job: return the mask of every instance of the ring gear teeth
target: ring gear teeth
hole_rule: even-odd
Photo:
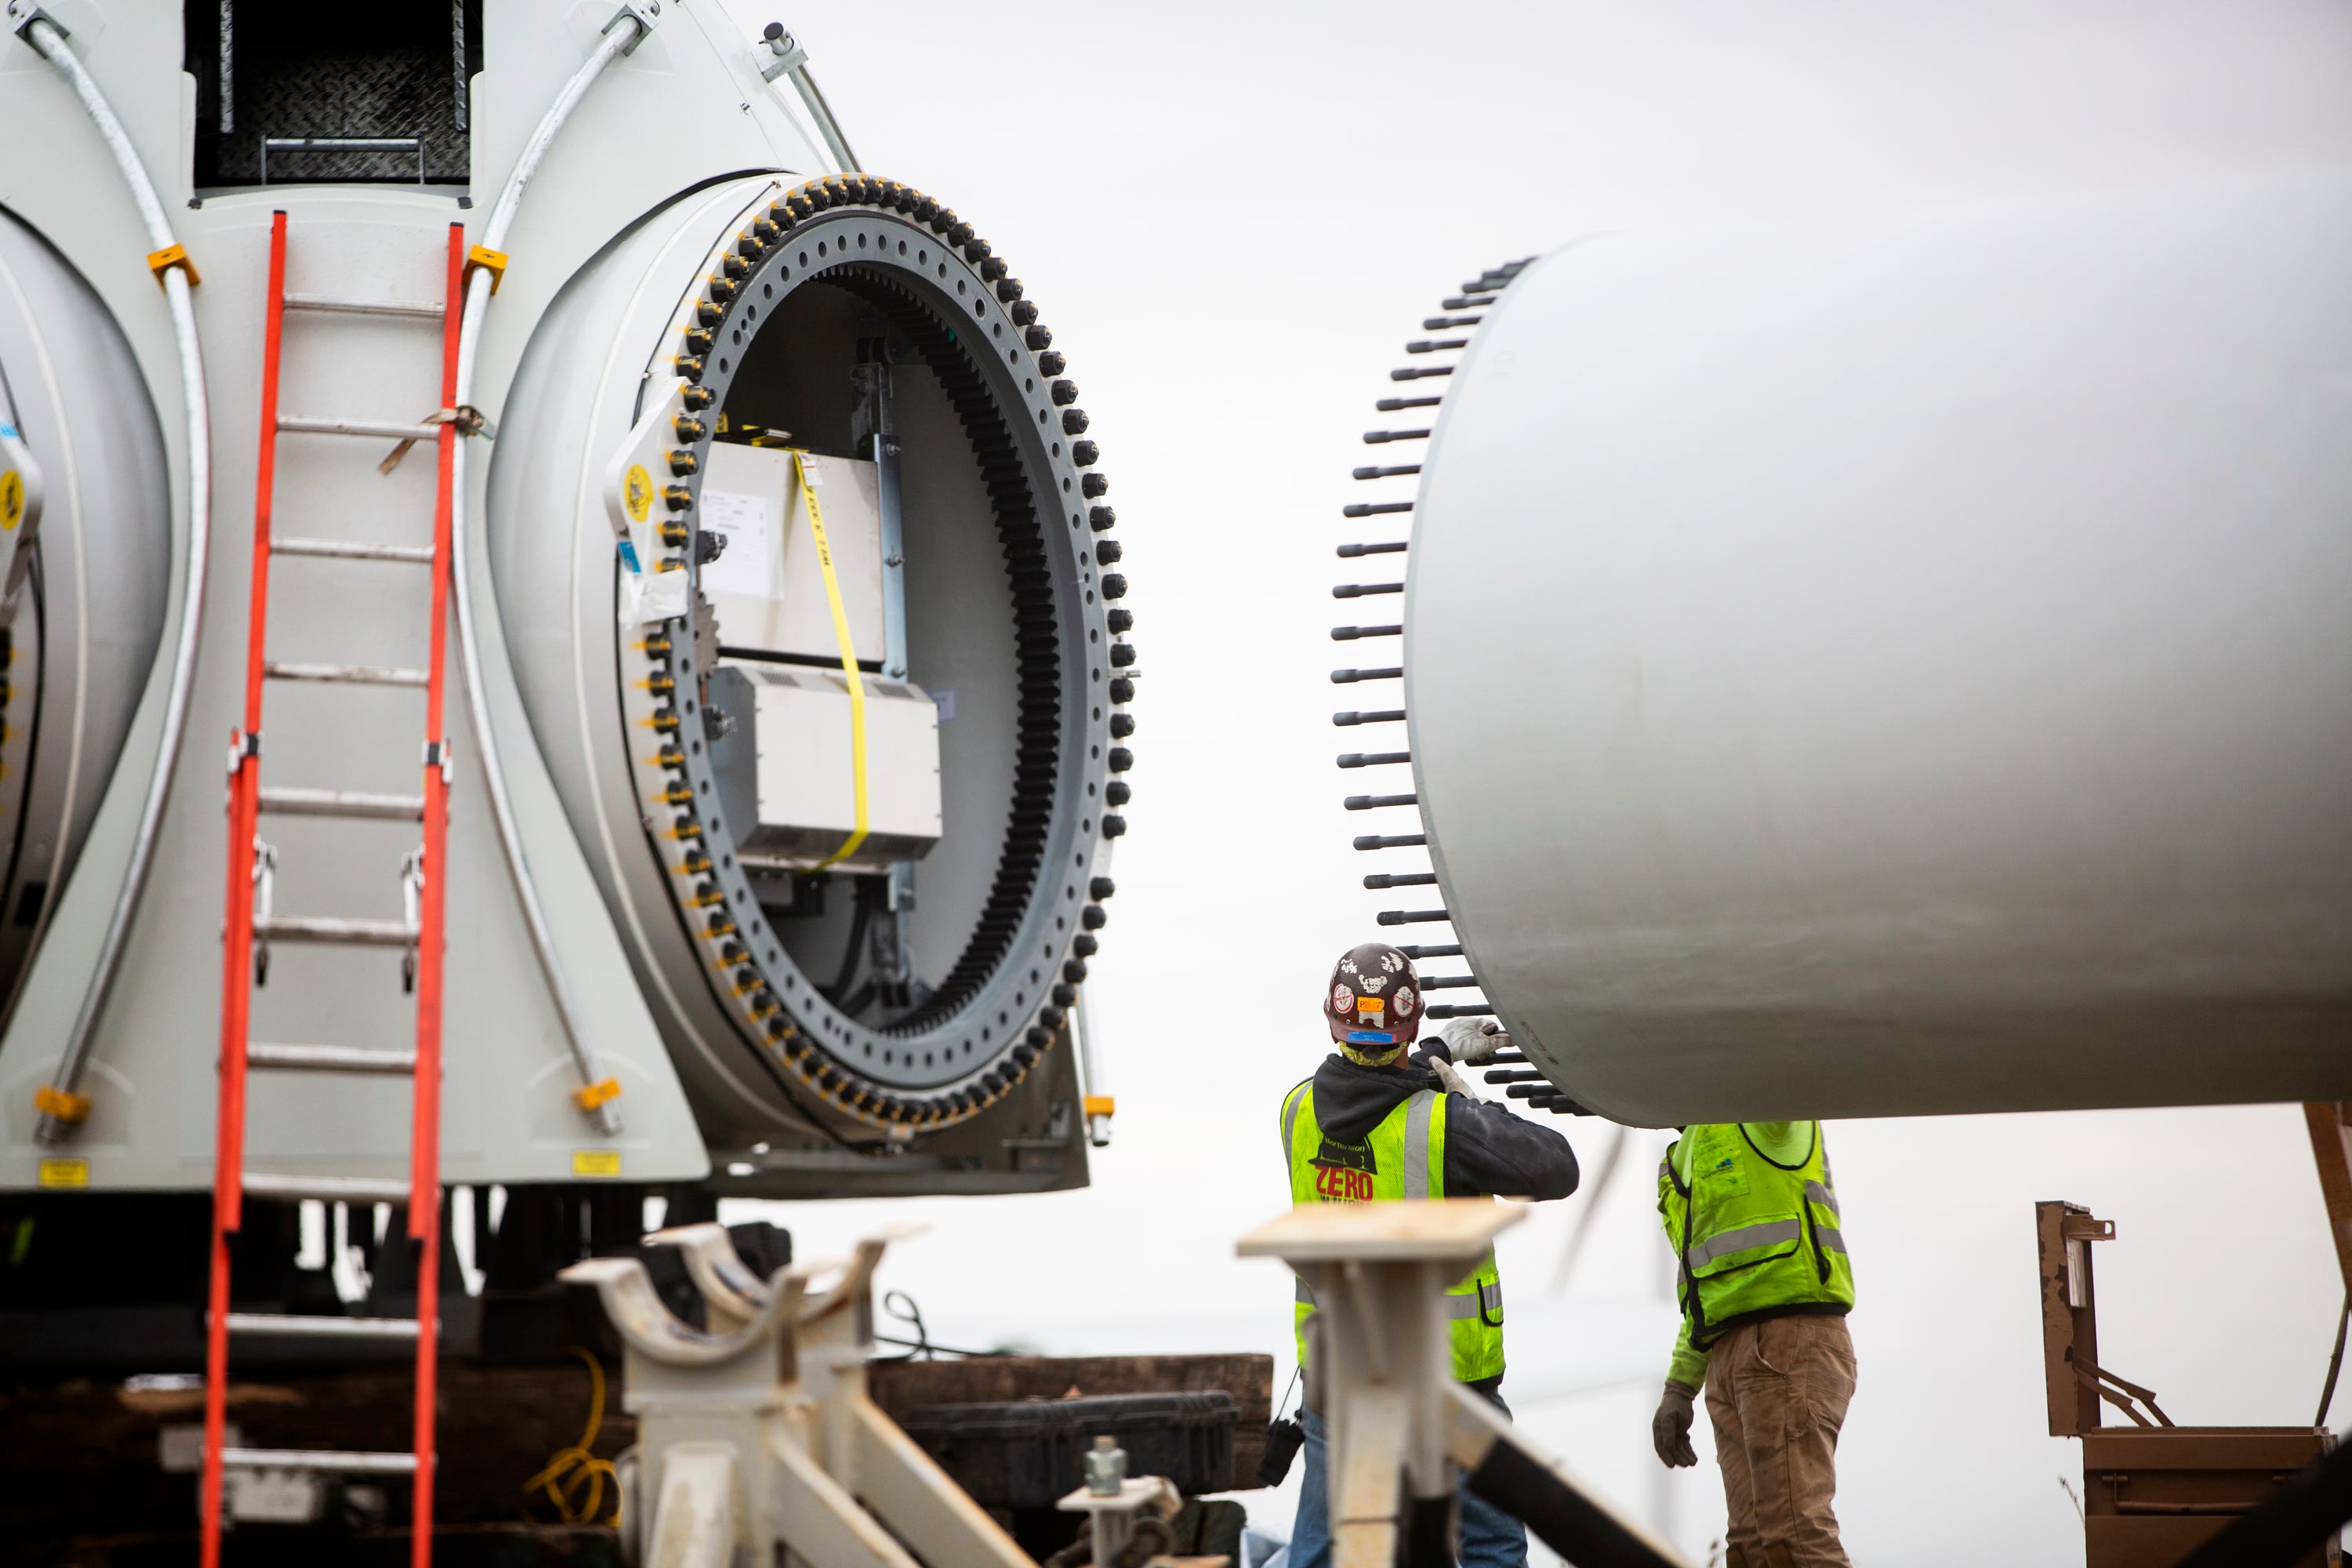
[[[919,1007],[875,1032],[885,1037],[916,1036],[974,999],[1006,958],[1040,878],[1058,775],[1063,669],[1043,521],[1059,514],[1034,493],[1002,409],[953,333],[915,292],[887,272],[845,260],[815,275],[890,314],[936,375],[965,430],[991,500],[1012,595],[1019,706],[1012,811],[991,892],[964,950],[934,993]],[[692,900],[697,906],[719,905],[704,940],[723,941],[722,967],[733,970],[744,1010],[804,1091],[869,1126],[944,1127],[986,1110],[1024,1079],[1064,1022],[1083,963],[1035,1005],[1031,1035],[962,1086],[916,1093],[867,1079],[853,1066],[816,1047],[724,915],[725,893],[705,881]],[[1007,310],[1032,353],[1044,353],[1053,337],[1009,268],[956,214],[908,186],[867,176],[832,177],[785,193],[742,235],[718,247],[676,368],[689,384],[699,384],[719,328],[774,245],[789,230],[834,207],[862,205],[908,214],[961,248]],[[1104,911],[1091,903],[1069,951],[1091,957]],[[1066,435],[1087,428],[1085,412],[1069,406],[1076,389],[1065,381],[1055,388]],[[680,842],[698,843],[702,831],[689,806],[673,829]],[[709,857],[690,847],[679,868],[691,877],[712,872]],[[1097,460],[1095,442],[1076,441],[1069,453],[1079,468]],[[685,761],[674,745],[665,745],[656,763],[675,769]],[[1131,695],[1131,681],[1111,681],[1110,700],[1122,705]],[[674,733],[678,721],[675,708],[656,714],[656,726]],[[665,492],[675,510],[691,506],[691,491]],[[690,476],[693,455],[673,451],[672,467]],[[1104,579],[1106,599],[1125,592],[1124,579]],[[1053,376],[1066,367],[1061,353],[1039,367]],[[692,406],[711,407],[717,395],[702,391]],[[1101,494],[1097,476],[1087,475],[1086,494]]]

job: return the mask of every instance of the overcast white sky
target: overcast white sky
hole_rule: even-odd
[[[2138,184],[2341,158],[2352,145],[2352,11],[2337,5],[1879,4],[952,5],[929,1],[725,0],[746,21],[794,27],[867,167],[939,194],[973,221],[1029,285],[1083,389],[1120,514],[1144,666],[1130,832],[1091,997],[1121,1110],[1090,1191],[1043,1198],[778,1206],[811,1256],[888,1217],[931,1223],[885,1268],[949,1343],[1015,1339],[1047,1352],[1260,1349],[1287,1359],[1288,1282],[1275,1265],[1234,1260],[1231,1241],[1286,1201],[1272,1124],[1278,1098],[1326,1048],[1315,1008],[1331,957],[1373,931],[1339,800],[1330,668],[1341,506],[1399,344],[1464,278],[1601,226]],[[1833,1124],[1830,1135],[1856,1263],[1861,1383],[1842,1449],[1840,1511],[1857,1563],[2079,1564],[2076,1446],[2043,1436],[2031,1201],[2066,1196],[2120,1224],[2099,1258],[2103,1362],[2159,1394],[2183,1423],[2288,1424],[2311,1418],[2340,1298],[2298,1112],[2266,1107]],[[1567,1295],[1545,1297],[1578,1197],[1535,1216],[1508,1239],[1510,1393],[1525,1425],[1621,1502],[1666,1525],[1701,1563],[1723,1520],[1712,1461],[1667,1479],[1649,1454],[1647,1422],[1674,1330],[1651,1202],[1660,1134],[1638,1131]],[[1592,1162],[1611,1130],[1578,1120],[1559,1123]],[[1286,1533],[1288,1500],[1251,1494],[1265,1521]]]

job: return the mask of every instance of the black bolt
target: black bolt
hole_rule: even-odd
[[[1106,538],[1096,542],[1095,552],[1097,563],[1107,565],[1118,562],[1123,558],[1123,545],[1116,539]]]
[[[1072,443],[1071,455],[1074,464],[1080,468],[1091,468],[1099,458],[1099,449],[1096,443],[1089,440],[1082,440]]]
[[[1134,759],[1131,752],[1129,748],[1114,746],[1108,753],[1108,764],[1112,773],[1123,773],[1130,769]]]
[[[1110,813],[1102,818],[1101,830],[1104,837],[1113,838],[1123,836],[1128,828],[1124,816]]]
[[[1087,500],[1097,499],[1107,493],[1108,487],[1107,477],[1098,473],[1087,473],[1081,478],[1081,491]]]
[[[1131,800],[1131,788],[1124,781],[1116,781],[1109,782],[1105,790],[1105,802],[1113,806],[1123,806]]]
[[[1037,321],[1040,313],[1034,301],[1020,300],[1012,304],[1009,312],[1015,324],[1025,328],[1034,325]]]
[[[1117,600],[1125,596],[1128,590],[1128,584],[1125,577],[1118,574],[1108,574],[1103,577],[1100,586],[1102,596],[1108,600]]]
[[[1037,1015],[1040,1023],[1050,1028],[1058,1028],[1065,1020],[1066,1015],[1061,1006],[1049,1004],[1040,1008]]]
[[[1086,980],[1088,972],[1086,964],[1082,962],[1073,959],[1065,963],[1062,972],[1066,980],[1074,984],[1081,984]]]
[[[1066,367],[1066,358],[1059,353],[1050,351],[1038,355],[1038,367],[1041,373],[1049,375],[1059,375]]]
[[[1108,912],[1098,904],[1089,903],[1081,908],[1081,923],[1084,929],[1090,931],[1101,930],[1108,922]]]
[[[681,393],[681,401],[688,409],[698,411],[707,408],[716,400],[716,394],[710,389],[696,385],[688,387]]]
[[[689,352],[697,355],[707,354],[714,345],[715,340],[710,331],[697,327],[688,329],[684,335],[686,344]],[[688,379],[699,379],[698,374]]]
[[[1054,1037],[1053,1031],[1042,1026],[1033,1026],[1026,1032],[1025,1037],[1028,1043],[1041,1050],[1050,1047]],[[1083,965],[1074,965],[1080,970],[1083,978]]]
[[[991,257],[981,265],[980,270],[982,279],[992,282],[1009,275],[1009,265],[1002,258]],[[985,249],[983,241],[979,247]]]
[[[1123,607],[1114,607],[1108,612],[1107,620],[1109,629],[1114,633],[1123,633],[1130,629],[1133,624],[1132,612]]]
[[[1075,1004],[1078,995],[1076,989],[1068,984],[1057,984],[1051,988],[1049,993],[1055,1004],[1066,1008]]]
[[[1064,409],[1061,418],[1062,427],[1066,435],[1078,436],[1087,429],[1090,422],[1084,410],[1073,406]]]
[[[1097,532],[1107,531],[1115,525],[1117,515],[1114,509],[1106,505],[1095,505],[1088,510],[1088,520],[1090,528]]]
[[[1116,738],[1126,738],[1132,735],[1135,730],[1135,722],[1131,715],[1121,713],[1114,713],[1109,721],[1109,732]]]
[[[1114,880],[1108,876],[1097,876],[1091,879],[1088,890],[1091,898],[1097,901],[1106,900],[1115,895],[1116,888]]]
[[[702,422],[682,413],[674,422],[677,439],[682,443],[690,444],[704,440],[709,436],[709,429]]]
[[[1073,938],[1072,952],[1081,958],[1087,958],[1096,955],[1099,949],[1098,941],[1090,934],[1081,933]]]
[[[1010,304],[1021,299],[1024,291],[1024,286],[1018,279],[1007,278],[997,282],[995,286],[996,297],[1003,302]]]
[[[1078,389],[1075,383],[1065,379],[1054,381],[1049,389],[1050,401],[1056,406],[1065,406],[1075,403],[1078,396]]]
[[[704,374],[705,363],[702,358],[690,354],[681,354],[674,358],[673,363],[677,374],[690,383],[698,383]]]
[[[1025,327],[1024,337],[1026,346],[1034,352],[1045,350],[1052,341],[1052,334],[1049,329],[1040,324],[1023,323]],[[1017,321],[1020,316],[1023,307],[1016,307],[1014,314]],[[1024,307],[1034,316],[1034,305]]]
[[[1109,691],[1113,701],[1120,703],[1130,702],[1133,699],[1135,690],[1134,682],[1126,677],[1118,677],[1109,681]]]
[[[1132,645],[1122,642],[1115,642],[1110,648],[1109,660],[1115,668],[1127,668],[1134,664],[1137,657],[1136,650]]]

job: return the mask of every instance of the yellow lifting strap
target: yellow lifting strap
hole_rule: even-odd
[[[819,868],[838,863],[856,852],[866,837],[869,826],[866,731],[863,687],[852,637],[812,479],[812,468],[803,451],[793,451],[793,473],[803,499],[837,640],[850,700],[855,805],[854,828],[838,848],[819,864]]]
[[[174,267],[184,269],[190,286],[197,286],[202,279],[182,244],[175,243],[164,248],[152,252],[146,258],[147,264],[161,287],[166,271]]]
[[[90,1112],[92,1102],[89,1096],[59,1089],[52,1086],[44,1086],[37,1089],[35,1103],[37,1110],[64,1123],[78,1124],[85,1121]]]

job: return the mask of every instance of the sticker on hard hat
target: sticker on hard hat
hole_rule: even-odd
[[[1346,1041],[1352,1044],[1393,1044],[1397,1042],[1397,1037],[1393,1032],[1384,1031],[1353,1030],[1347,1033]]]
[[[1379,1015],[1385,1013],[1385,1004],[1383,999],[1376,996],[1360,996],[1356,999],[1355,1006],[1357,1013]]]
[[[23,479],[17,470],[12,468],[0,472],[0,531],[14,530],[24,518],[26,508],[26,492]]]
[[[631,464],[624,477],[624,504],[628,516],[635,522],[644,522],[649,514],[655,492],[653,480],[647,468],[642,464]]]

